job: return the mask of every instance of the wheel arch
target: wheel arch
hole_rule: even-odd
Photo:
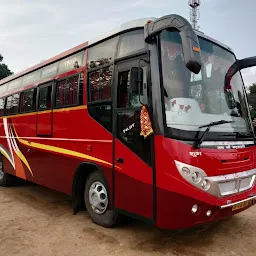
[[[81,209],[85,208],[84,199],[84,193],[85,183],[90,174],[95,171],[99,171],[106,182],[108,191],[109,191],[109,188],[107,180],[100,166],[92,162],[81,162],[77,168],[73,177],[72,186],[72,206],[73,214],[77,214]]]

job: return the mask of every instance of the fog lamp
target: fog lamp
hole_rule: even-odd
[[[193,206],[191,210],[193,214],[197,213],[197,212],[199,208],[200,207],[196,204],[194,205]]]

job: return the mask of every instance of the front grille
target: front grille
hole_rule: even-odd
[[[237,193],[246,191],[250,189],[254,184],[256,176],[255,169],[249,171],[233,174],[221,176],[214,177],[211,182],[217,183],[220,191],[221,196],[229,196]]]
[[[231,181],[221,182],[220,181],[218,185],[219,185],[220,192],[222,196],[225,196],[239,192],[237,190],[237,182],[234,180]]]

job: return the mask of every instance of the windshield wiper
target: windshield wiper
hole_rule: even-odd
[[[212,122],[206,125],[200,126],[199,129],[196,134],[195,138],[197,139],[194,143],[193,145],[195,149],[199,149],[199,148],[203,141],[205,137],[205,136],[209,131],[212,126],[215,126],[228,123],[233,123],[236,121],[219,120],[221,121]],[[207,128],[204,132],[200,138],[198,138],[200,131],[201,128],[205,128],[206,126]]]

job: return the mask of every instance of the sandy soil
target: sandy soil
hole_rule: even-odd
[[[86,212],[81,212],[74,217],[71,212],[70,199],[66,196],[35,185],[28,184],[9,188],[0,188],[0,256],[7,256],[17,255],[24,256],[35,256],[39,255],[48,256],[71,256],[84,255],[97,256],[102,255],[106,256],[111,255],[125,256],[152,255],[211,256],[256,255],[256,206],[227,220],[205,226],[187,230],[171,231],[165,231],[159,230],[139,221],[133,221],[113,229],[105,229],[92,223]]]

